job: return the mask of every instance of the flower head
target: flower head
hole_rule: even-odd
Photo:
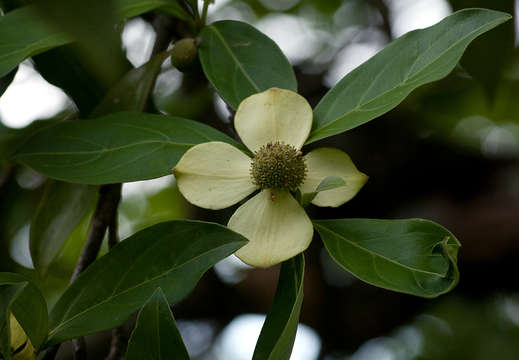
[[[180,191],[191,204],[210,209],[222,209],[237,203],[257,190],[261,191],[238,208],[229,221],[228,227],[246,237],[250,241],[235,254],[245,263],[260,267],[268,267],[290,258],[305,250],[313,238],[313,226],[304,209],[291,193],[298,190],[302,193],[312,193],[324,179],[330,176],[339,176],[346,185],[318,193],[312,201],[313,205],[337,207],[349,200],[357,193],[367,180],[367,176],[357,170],[348,155],[338,149],[322,148],[314,150],[303,156],[301,149],[310,132],[312,124],[312,109],[303,97],[289,90],[273,88],[264,92],[252,95],[241,102],[235,116],[235,128],[242,141],[254,154],[252,159],[234,146],[221,142],[210,142],[197,145],[189,149],[180,160],[174,170]]]

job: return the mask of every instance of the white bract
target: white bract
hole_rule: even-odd
[[[279,263],[296,255],[308,248],[313,236],[313,226],[305,211],[292,194],[295,189],[264,178],[260,182],[252,176],[253,159],[232,145],[221,142],[209,142],[194,146],[185,153],[174,169],[180,192],[191,204],[210,209],[222,209],[237,203],[257,190],[261,191],[238,208],[229,221],[228,227],[246,237],[250,241],[235,254],[247,264],[259,267],[266,267]],[[292,162],[304,161],[304,176],[298,177],[304,179],[297,187],[303,194],[314,192],[321,181],[330,176],[338,176],[344,180],[345,186],[319,192],[312,201],[314,205],[337,207],[349,200],[357,193],[367,180],[367,176],[357,170],[348,155],[338,149],[322,148],[311,151],[303,157],[300,150],[311,131],[313,110],[303,97],[289,90],[273,88],[264,92],[252,95],[241,102],[235,116],[235,128],[242,141],[255,155],[257,160],[260,153],[267,151],[268,165],[280,158],[276,154],[269,157],[269,150],[275,148],[291,157]],[[280,169],[287,168],[284,164],[274,165],[274,172]],[[266,184],[275,183],[276,188],[268,188]],[[282,172],[281,179],[288,174]]]

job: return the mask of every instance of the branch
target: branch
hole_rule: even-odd
[[[112,337],[110,347],[110,351],[105,360],[118,360],[124,352],[124,345],[126,342],[126,337],[123,328],[119,327],[112,330]]]
[[[386,36],[389,43],[392,39],[393,35],[392,34],[392,30],[390,18],[389,14],[390,12],[388,7],[384,1],[385,0],[369,0],[369,3],[376,9],[377,9],[382,18],[382,23],[381,27],[384,32]]]
[[[14,175],[15,165],[7,165],[0,174],[0,200],[2,196],[3,196],[9,182],[13,175]]]
[[[102,185],[99,191],[100,195],[86,243],[83,249],[71,279],[70,283],[74,282],[81,272],[85,270],[97,257],[100,248],[107,228],[111,224],[115,221],[118,206],[121,196],[121,184]]]

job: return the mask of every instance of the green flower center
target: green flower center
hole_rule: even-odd
[[[262,189],[285,189],[293,191],[297,189],[303,182],[305,178],[307,170],[304,158],[301,152],[292,146],[279,142],[268,143],[260,148],[256,153],[252,161],[250,172],[254,182],[257,185]]]

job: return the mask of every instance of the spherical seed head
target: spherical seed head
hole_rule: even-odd
[[[305,178],[307,170],[304,158],[301,152],[292,146],[279,142],[268,143],[260,148],[256,153],[252,161],[250,172],[254,182],[257,185],[262,189],[285,189],[293,191],[297,189],[303,182]]]

